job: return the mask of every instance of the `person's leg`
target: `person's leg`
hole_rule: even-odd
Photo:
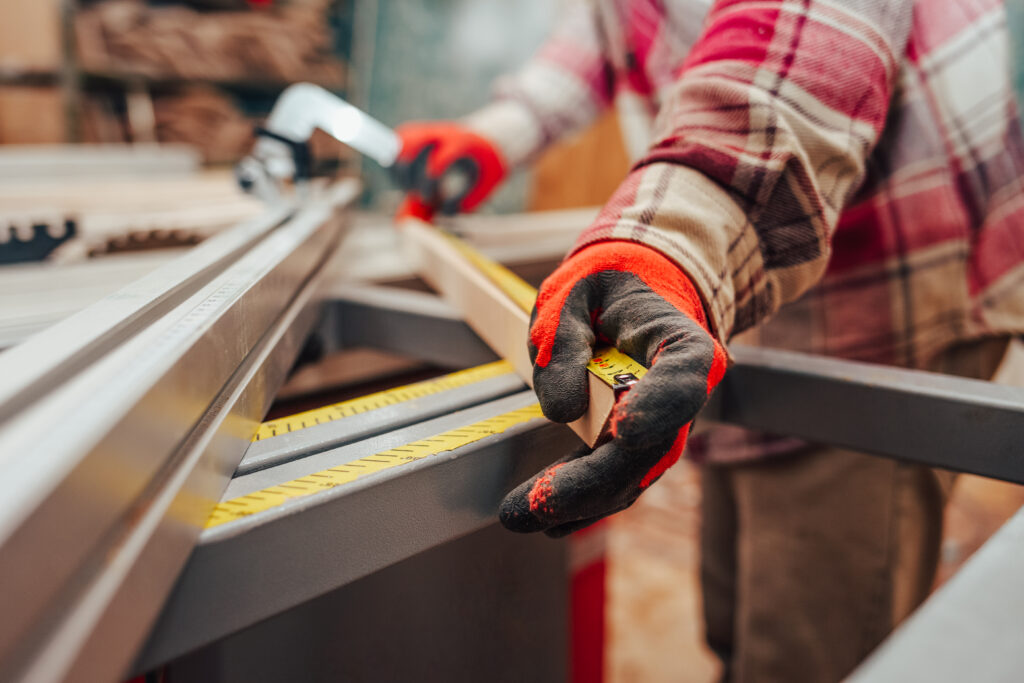
[[[954,478],[954,474],[829,447],[816,447],[806,452],[743,465],[706,468],[702,569],[708,641],[713,650],[727,661],[726,672],[735,681],[837,681],[851,671],[880,641],[928,595],[938,560],[942,531],[942,512]],[[1007,342],[991,340],[952,350],[935,361],[933,369],[951,374],[988,378],[995,372]]]
[[[950,496],[956,475],[948,471],[908,466],[899,470],[900,484],[898,542],[895,570],[897,579],[894,583],[893,608],[894,625],[906,618],[927,596],[930,591],[938,564],[941,547],[942,526],[928,520],[942,520],[944,507]],[[990,379],[995,375],[1006,353],[1010,339],[1005,337],[978,340],[956,346],[937,356],[929,365],[929,370],[944,374],[974,378]],[[920,534],[931,534],[929,538],[919,541],[915,540]]]
[[[943,531],[944,509],[949,499],[957,476],[955,472],[910,465],[899,465],[896,474],[897,504],[891,605],[892,609],[890,630],[910,615],[930,595],[940,560]]]
[[[839,449],[824,448],[734,469],[733,476],[737,506],[738,543],[737,600],[732,667],[735,681],[828,682],[841,680],[882,640],[902,617],[926,595],[935,563],[921,558],[937,558],[946,475],[936,475],[927,469]],[[897,610],[896,595],[907,604]],[[904,571],[904,566],[915,566],[916,572]]]
[[[731,681],[730,667],[733,660],[733,624],[735,611],[736,561],[736,534],[735,505],[730,480],[731,467],[707,466],[701,470],[701,584],[706,643],[722,664],[721,681]]]

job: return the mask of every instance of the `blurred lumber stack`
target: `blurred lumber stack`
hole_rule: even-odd
[[[64,102],[57,84],[56,75],[62,64],[62,44],[59,0],[33,0],[29,2],[0,2],[0,76],[4,76],[0,89],[0,142],[54,143],[65,139]]]
[[[62,48],[60,26],[60,0],[31,0],[31,2],[0,2],[0,71],[6,74],[36,74],[53,72],[59,69],[62,57]]]
[[[21,240],[31,239],[33,226],[44,224],[53,237],[60,237],[67,221],[75,224],[75,238],[60,246],[49,258],[67,263],[100,254],[188,245],[265,211],[265,204],[252,196],[241,193],[231,171],[175,172],[169,163],[169,172],[145,171],[139,161],[139,171],[131,175],[120,175],[110,170],[96,175],[42,176],[38,178],[8,178],[0,184],[0,241],[8,238],[12,227]],[[156,147],[151,154],[158,156],[162,151]],[[96,166],[104,168],[101,160]]]
[[[242,114],[229,97],[213,88],[202,86],[193,86],[173,94],[155,96],[153,102],[155,116],[156,138],[162,143],[187,143],[199,149],[207,163],[226,163],[234,161],[247,154],[252,145],[254,122]]]
[[[6,85],[0,88],[0,144],[43,144],[64,142],[66,138],[66,130],[64,112],[64,100],[58,86],[16,86]]]
[[[278,9],[231,12],[201,12],[185,6],[151,7],[138,0],[108,0],[83,9],[74,19],[80,67],[87,72],[136,74],[152,78],[177,78],[190,80],[279,82],[286,83],[305,79],[341,87],[345,66],[332,55],[331,37],[325,22],[325,3],[320,0],[293,2]]]
[[[104,0],[83,6],[74,18],[78,65],[92,89],[83,102],[83,129],[86,140],[97,142],[150,141],[191,144],[200,150],[208,163],[234,162],[248,151],[257,117],[290,82],[311,81],[339,90],[344,82],[344,63],[335,57],[327,17],[330,0],[292,0],[279,6],[250,9],[240,0],[206,0],[188,3],[210,12],[181,4],[153,6],[142,0]]]
[[[342,89],[345,79],[344,61],[337,58],[329,18],[338,0],[186,0],[151,2],[144,0],[25,0],[21,2],[0,0],[0,144],[165,142],[194,144],[209,163],[234,162],[248,151],[254,126],[288,83],[310,80],[335,90]]]

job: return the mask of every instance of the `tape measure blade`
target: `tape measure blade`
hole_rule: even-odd
[[[463,386],[509,373],[513,368],[505,361],[499,360],[408,385],[404,385],[354,398],[266,421],[261,424],[252,441],[257,442],[316,425],[350,417],[413,399],[428,396],[449,389]]]
[[[478,269],[510,299],[516,302],[527,314],[531,311],[537,294],[536,290],[505,266],[494,261],[464,241],[453,235],[441,230],[437,230],[445,239],[474,266]],[[638,380],[646,371],[645,367],[614,347],[605,347],[597,350],[595,357],[588,365],[588,370],[600,378],[608,385],[613,387],[622,383],[616,376],[632,375]]]
[[[506,363],[501,363],[502,373],[465,383],[448,386],[438,382],[435,391],[422,393],[403,401],[334,421],[330,421],[251,444],[236,472],[237,477],[300,458],[311,453],[321,452],[444,415],[521,391],[525,386]]]
[[[327,451],[238,477],[229,484],[211,524],[220,524],[270,509],[277,509],[293,500],[336,487],[316,485],[316,474],[351,477],[351,481],[445,452],[542,417],[533,392],[523,391],[512,395]],[[421,444],[410,451],[410,444]],[[268,499],[269,503],[251,497]]]
[[[621,385],[630,381],[629,375],[635,380],[641,379],[647,371],[646,367],[629,356],[613,347],[602,347],[595,350],[595,355],[588,364],[588,371],[609,386],[614,387]]]

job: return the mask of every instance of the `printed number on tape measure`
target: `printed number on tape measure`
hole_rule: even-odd
[[[612,347],[598,348],[595,356],[589,361],[587,366],[588,370],[614,389],[621,390],[629,387],[643,376],[648,371],[645,367],[622,352]]]

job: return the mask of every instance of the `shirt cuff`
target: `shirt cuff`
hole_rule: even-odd
[[[666,162],[656,162],[634,169],[613,195],[592,225],[581,234],[573,249],[573,253],[592,243],[609,240],[624,240],[638,242],[657,250],[673,261],[687,274],[702,298],[713,335],[724,346],[735,330],[737,306],[752,290],[751,283],[764,276],[763,260],[755,233],[742,209],[721,186],[693,168]]]
[[[544,143],[544,134],[538,120],[526,105],[512,99],[499,99],[463,118],[460,122],[471,130],[494,142],[500,149],[511,170],[521,165],[537,153]]]

